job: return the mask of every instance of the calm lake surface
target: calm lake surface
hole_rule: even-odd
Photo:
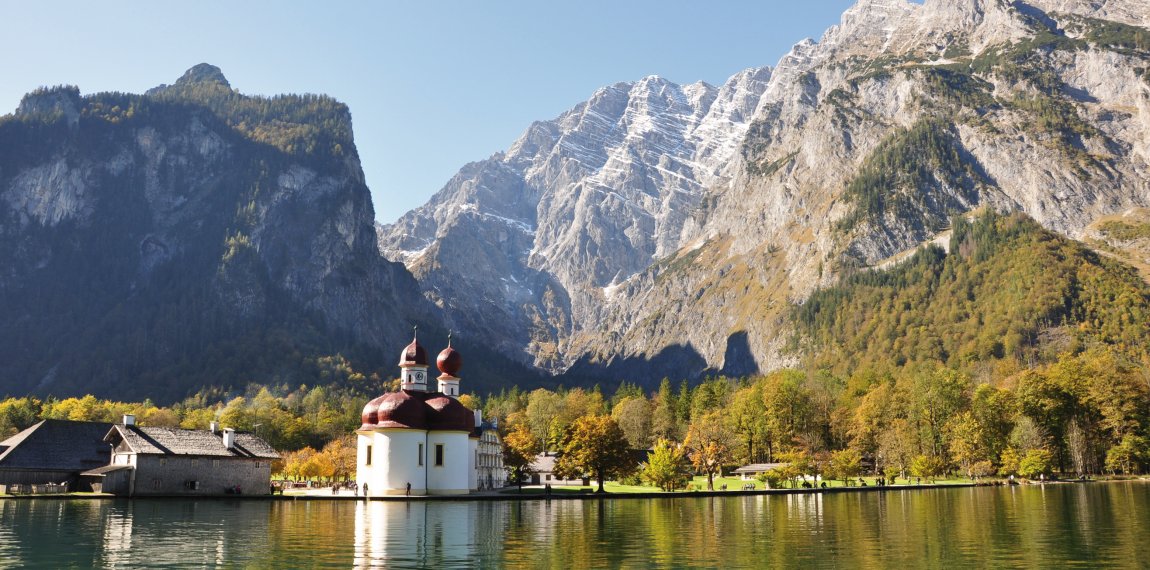
[[[0,568],[155,568],[168,567],[211,568],[404,567],[463,568],[762,568],[772,567],[897,568],[1025,567],[1030,568],[1101,567],[1150,568],[1150,482],[1133,482],[746,497],[499,502],[420,502],[116,500],[0,500]]]

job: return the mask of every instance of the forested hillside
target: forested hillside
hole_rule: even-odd
[[[1074,353],[1103,344],[1135,360],[1145,358],[1150,347],[1150,286],[1131,268],[1099,254],[1082,244],[1049,232],[1025,216],[988,213],[968,222],[964,217],[955,217],[947,251],[930,245],[888,271],[860,271],[835,286],[818,291],[792,312],[797,331],[792,347],[804,351],[810,366],[848,374],[860,369],[887,371],[918,363],[936,362],[983,377],[1002,376],[1039,364],[1054,361],[1061,353]]]
[[[624,381],[605,393],[599,387],[523,390],[514,385],[484,396],[464,396],[465,402],[496,421],[517,453],[563,450],[582,417],[610,415],[633,448],[649,448],[665,440],[701,473],[753,462],[787,461],[830,476],[870,469],[892,476],[931,477],[954,470],[967,476],[1118,473],[1141,472],[1150,466],[1150,288],[1133,269],[1046,230],[1023,215],[987,212],[971,220],[954,218],[948,250],[932,245],[890,269],[862,271],[791,309],[797,332],[790,350],[801,351],[803,367],[743,378],[713,377],[693,386],[684,379],[665,379],[655,392]],[[305,449],[292,457],[292,465],[326,465],[347,453],[348,443],[335,443],[319,456],[311,452],[351,433],[358,424],[358,411],[374,391],[388,383],[356,375],[338,362],[328,362],[329,388],[250,387],[245,397],[226,399],[221,392],[204,392],[170,408],[84,399],[62,400],[11,399],[0,403],[0,437],[44,417],[113,421],[125,410],[138,414],[141,424],[203,427],[214,417],[241,429],[255,429],[283,450]],[[1138,232],[1109,225],[1110,233]]]

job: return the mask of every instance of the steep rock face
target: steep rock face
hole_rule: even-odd
[[[705,188],[724,178],[723,166],[736,151],[770,77],[769,68],[743,71],[719,89],[703,83],[681,86],[653,76],[633,84],[619,84],[599,90],[591,99],[552,121],[536,123],[505,153],[466,167],[426,205],[380,231],[380,247],[389,258],[404,261],[419,278],[428,296],[447,309],[454,326],[496,341],[504,351],[547,368],[559,369],[563,343],[583,326],[593,326],[603,305],[603,292],[677,249],[685,220],[702,198]]]
[[[859,30],[851,12],[817,44],[800,44],[791,55],[793,82],[772,84],[729,185],[713,187],[713,207],[697,211],[691,264],[656,264],[630,287],[604,327],[629,333],[597,357],[607,362],[659,353],[671,338],[698,348],[712,368],[770,368],[794,363],[792,353],[780,350],[788,327],[779,318],[787,302],[801,302],[811,290],[859,267],[873,265],[929,239],[948,225],[948,216],[982,206],[1024,211],[1050,228],[1076,238],[1092,220],[1147,203],[1145,106],[1150,90],[1137,71],[1146,64],[1146,52],[1110,48],[1089,40],[1094,23],[1015,2],[927,2],[920,7],[892,11],[890,2],[859,3],[852,12],[882,6],[882,17]],[[743,331],[754,361],[726,362],[724,342]],[[879,56],[859,55],[876,46],[883,46]]]
[[[539,204],[534,217],[524,219],[515,256],[537,272],[537,282],[556,281],[572,300],[550,324],[546,358],[540,358],[539,333],[514,319],[503,321],[512,350],[524,350],[540,364],[579,375],[608,373],[642,381],[714,370],[740,374],[795,363],[796,353],[785,350],[787,308],[842,275],[887,262],[946,230],[951,216],[984,207],[1025,212],[1046,227],[1077,239],[1095,219],[1147,205],[1150,128],[1150,38],[1145,1],[931,0],[918,4],[896,0],[862,0],[817,42],[803,41],[743,93],[744,109],[754,109],[749,124],[727,112],[721,136],[691,125],[696,113],[682,112],[649,123],[681,126],[693,148],[728,148],[687,170],[679,147],[646,139],[643,147],[619,141],[616,125],[629,126],[627,109],[641,109],[655,86],[649,79],[632,87],[626,99],[610,88],[554,122],[534,125],[508,153],[492,159],[526,175],[517,199]],[[381,233],[382,247],[395,259],[405,259],[428,289],[435,262],[425,254],[446,238],[441,226],[426,221],[448,219],[461,188],[453,180],[438,197]],[[433,287],[444,306],[463,307],[480,303],[466,292]],[[423,255],[400,255],[419,227]],[[578,159],[556,160],[556,150],[579,149]],[[596,153],[589,140],[628,155]],[[476,222],[473,236],[498,225]],[[694,177],[668,178],[667,172],[689,172]],[[665,212],[666,188],[677,189]],[[600,169],[587,175],[584,164]]]
[[[110,93],[81,97],[75,88],[43,90],[27,95],[16,114],[0,119],[0,313],[0,340],[6,348],[0,363],[0,393],[109,394],[118,397],[177,398],[204,385],[229,385],[309,378],[299,374],[304,360],[338,352],[368,355],[355,363],[370,370],[381,364],[371,352],[404,342],[412,317],[428,314],[413,277],[401,266],[384,261],[376,250],[372,207],[351,136],[348,108],[324,97],[249,98],[232,91],[218,68],[201,64],[170,86],[162,86],[143,96]]]

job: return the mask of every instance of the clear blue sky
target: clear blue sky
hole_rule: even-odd
[[[103,91],[141,92],[153,86],[174,81],[190,66],[203,62],[219,66],[234,87],[247,94],[326,93],[350,105],[357,144],[379,221],[387,223],[426,201],[463,165],[507,148],[532,121],[550,119],[590,96],[597,87],[654,74],[682,84],[703,80],[716,85],[743,68],[774,65],[790,46],[806,37],[818,38],[854,2],[850,0],[764,0],[728,1],[642,0],[302,1],[83,1],[43,2],[0,1],[0,114],[12,113],[23,94],[43,85],[74,84],[85,94]]]

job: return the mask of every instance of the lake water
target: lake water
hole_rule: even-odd
[[[1096,567],[1150,568],[1150,483],[1132,482],[744,497],[473,502],[429,502],[113,500],[0,500],[0,568],[157,568],[166,567],[215,568],[386,567],[391,568],[704,568],[831,567],[835,568]]]

